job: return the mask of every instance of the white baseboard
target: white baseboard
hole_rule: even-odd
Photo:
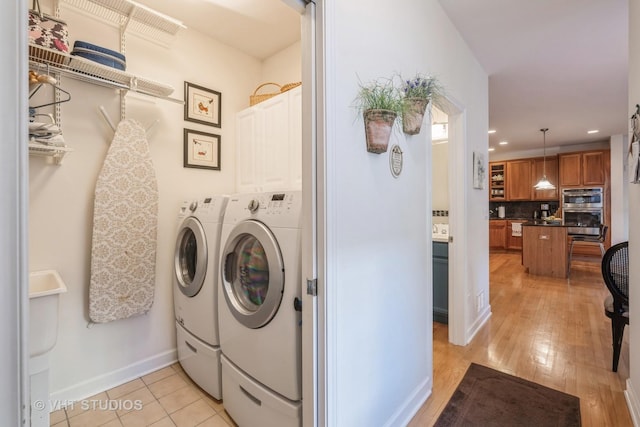
[[[633,387],[630,379],[627,379],[626,384],[625,397],[627,404],[632,420],[634,426],[640,426],[640,396],[637,392]]]
[[[406,401],[404,405],[400,406],[388,420],[384,423],[384,427],[403,426],[408,425],[411,420],[426,401],[432,393],[433,383],[433,377],[426,377],[416,388]]]
[[[170,365],[177,361],[177,349],[172,349],[113,371],[98,376],[81,382],[72,386],[51,393],[50,398],[52,402],[76,402],[130,381],[154,371]]]
[[[490,305],[487,305],[477,318],[470,328],[467,332],[467,337],[466,341],[464,345],[466,345],[470,343],[477,333],[487,321],[488,321],[492,314]]]

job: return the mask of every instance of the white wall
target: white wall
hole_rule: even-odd
[[[181,31],[170,50],[132,35],[127,36],[127,71],[174,86],[173,98],[183,99],[183,82],[187,81],[222,92],[222,128],[217,128],[184,121],[182,105],[134,94],[127,95],[126,115],[146,125],[157,119],[160,123],[152,130],[148,140],[158,180],[159,198],[156,284],[154,304],[148,315],[87,327],[93,197],[95,183],[113,133],[98,113],[98,105],[104,105],[115,122],[119,120],[119,96],[112,90],[68,79],[63,80],[63,87],[73,95],[72,100],[62,106],[64,136],[69,146],[74,149],[61,166],[48,165],[42,158],[30,158],[30,182],[29,261],[31,270],[57,269],[70,290],[60,298],[61,320],[57,345],[51,356],[51,385],[54,399],[82,398],[175,360],[175,330],[173,321],[172,268],[177,211],[182,200],[212,194],[233,192],[235,187],[235,113],[249,105],[249,96],[262,78],[261,62],[192,30]],[[221,135],[222,148],[221,171],[183,168],[183,128],[195,129]],[[72,39],[93,42],[112,49],[118,49],[117,31],[73,11],[62,9],[62,15],[70,25]],[[278,70],[272,70],[273,77],[283,81],[278,72],[291,76],[282,60]],[[299,71],[299,57],[293,61],[293,55],[283,55],[293,69]]]
[[[611,243],[612,245],[629,239],[629,209],[628,194],[629,190],[628,175],[628,140],[627,136],[619,135],[611,136],[610,149],[610,167],[611,219]]]
[[[432,209],[437,210],[449,210],[449,159],[448,152],[449,144],[445,142],[432,145],[432,162],[431,177],[434,184],[432,187]]]
[[[479,289],[488,293],[488,234],[486,220],[486,190],[471,190],[471,151],[487,151],[488,95],[487,77],[444,13],[436,0],[422,1],[370,2],[361,0],[346,2],[326,2],[325,31],[327,144],[326,151],[326,242],[327,252],[326,277],[327,335],[327,424],[334,426],[377,425],[404,425],[430,393],[432,385],[432,279],[430,238],[431,160],[430,130],[428,124],[419,135],[406,137],[400,133],[392,134],[392,143],[399,143],[404,153],[404,170],[397,180],[390,175],[388,154],[366,153],[363,123],[351,106],[360,81],[390,76],[397,72],[410,76],[418,72],[437,74],[463,110],[467,128],[463,140],[467,141],[457,154],[461,160],[455,167],[464,189],[460,196],[467,207],[460,236],[466,247],[462,253],[460,270],[467,272],[463,294],[471,297]],[[475,310],[464,314],[467,329],[478,317]]]
[[[629,1],[629,99],[628,118],[636,111],[635,105],[640,103],[640,82],[637,77],[640,73],[640,53],[637,48],[640,44],[640,29],[636,24],[640,18],[640,1],[633,0]],[[640,425],[640,362],[640,329],[636,327],[628,327],[625,332],[628,336],[630,345],[630,376],[627,383],[626,397],[635,425]],[[630,292],[630,307],[638,307],[640,291],[640,265],[637,261],[640,257],[640,224],[636,221],[629,221]],[[631,184],[629,188],[629,218],[634,219],[640,217],[640,184]],[[630,325],[640,325],[640,310],[634,308],[630,313]]]
[[[297,82],[301,81],[301,43],[297,42],[282,50],[264,61],[262,65],[262,77],[261,82],[274,82],[283,85],[289,83]],[[274,85],[269,88],[273,89]]]

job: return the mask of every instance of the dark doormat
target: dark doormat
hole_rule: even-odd
[[[581,425],[580,405],[579,398],[493,369],[472,363],[435,424],[436,427],[455,426],[511,426],[549,426],[560,427]]]

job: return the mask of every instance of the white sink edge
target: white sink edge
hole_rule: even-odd
[[[50,275],[55,283],[55,287],[52,287],[47,289],[36,291],[29,290],[29,298],[36,298],[45,296],[58,294],[67,292],[67,288],[66,285],[56,270],[53,270],[44,270],[31,272],[29,273],[30,283],[33,278],[37,278],[43,276]]]

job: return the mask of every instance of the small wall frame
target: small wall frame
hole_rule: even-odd
[[[221,136],[190,129],[184,129],[184,156],[183,167],[217,170],[221,170]]]
[[[184,120],[221,128],[221,93],[217,91],[193,84],[185,81],[184,92],[185,99],[184,114]]]

